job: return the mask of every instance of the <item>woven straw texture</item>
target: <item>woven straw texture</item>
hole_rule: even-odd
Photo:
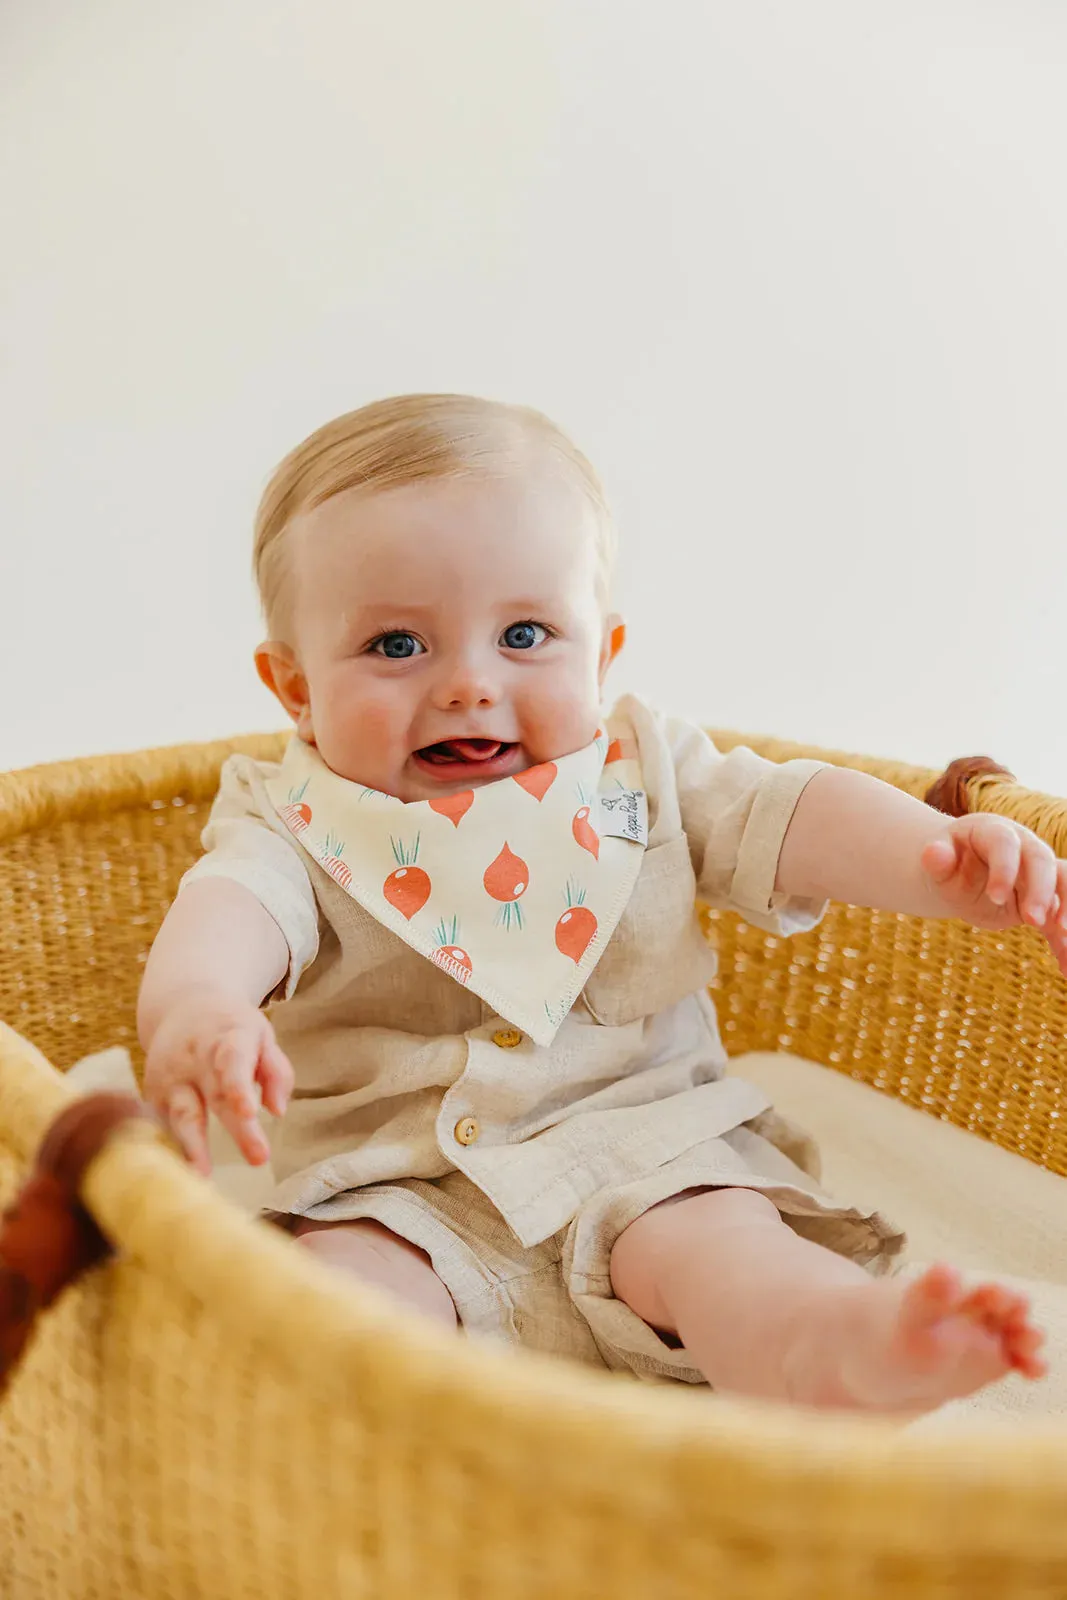
[[[1067,1436],[1061,1428],[914,1437],[878,1422],[810,1417],[587,1373],[520,1353],[490,1351],[424,1328],[229,1207],[160,1146],[119,1138],[89,1169],[84,1197],[123,1255],[68,1293],[46,1318],[0,1408],[0,1595],[18,1600],[193,1600],[316,1600],[340,1595],[372,1600],[660,1600],[727,1594],[734,1600],[826,1600],[1067,1596]],[[819,1059],[1063,1173],[1067,1168],[1061,1109],[1067,1011],[1063,986],[1033,933],[995,936],[836,906],[820,930],[785,943],[718,918],[723,963],[717,998],[730,1051],[784,1048]],[[235,746],[266,758],[282,746],[276,736],[52,766],[0,778],[0,1016],[13,1026],[0,1029],[0,1204],[10,1198],[43,1131],[70,1094],[55,1068],[113,1042],[131,1046],[139,969],[183,868],[192,859],[223,757]],[[977,780],[973,804],[1020,818],[1067,853],[1067,805],[1000,781]],[[834,755],[921,794],[934,773]],[[774,759],[800,753],[799,747],[749,741]]]

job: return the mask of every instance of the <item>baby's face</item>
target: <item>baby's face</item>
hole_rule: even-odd
[[[349,490],[303,516],[291,527],[294,594],[295,705],[283,695],[303,737],[314,742],[327,765],[340,775],[407,801],[429,799],[506,777],[588,745],[597,731],[602,680],[610,660],[612,618],[605,617],[598,589],[598,561],[590,511],[567,483],[475,479],[438,481],[369,494]]]

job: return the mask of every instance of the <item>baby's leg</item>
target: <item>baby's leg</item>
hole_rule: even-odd
[[[935,1266],[917,1280],[873,1280],[858,1265],[798,1236],[782,1220],[774,1204],[757,1192],[728,1189],[690,1193],[646,1213],[621,1234],[610,1260],[615,1295],[652,1326],[678,1336],[695,1364],[715,1389],[817,1406],[918,1413],[973,1391],[1015,1369],[1032,1378],[1046,1370],[1036,1354],[1044,1338],[1030,1325],[1026,1301],[992,1284],[967,1292],[952,1269]]]
[[[413,1309],[455,1328],[458,1322],[457,1312],[449,1291],[434,1271],[426,1253],[370,1218],[338,1223],[319,1222],[304,1218],[295,1227],[292,1234],[302,1246],[321,1259],[349,1271],[387,1291]]]

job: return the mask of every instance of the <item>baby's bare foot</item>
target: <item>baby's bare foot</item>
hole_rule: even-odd
[[[872,1282],[843,1288],[822,1303],[818,1338],[803,1341],[810,1355],[804,1360],[802,1344],[797,1347],[796,1389],[798,1398],[811,1381],[813,1403],[890,1412],[919,1413],[971,1393],[1014,1370],[1032,1380],[1043,1376],[1048,1368],[1038,1354],[1045,1337],[1031,1322],[1026,1297],[992,1283],[966,1290],[957,1271],[938,1264],[911,1281]]]

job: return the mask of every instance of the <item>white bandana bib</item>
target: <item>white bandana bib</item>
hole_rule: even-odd
[[[265,786],[278,815],[302,846],[363,909],[540,1044],[549,1045],[603,951],[634,889],[647,839],[647,814],[635,739],[629,729],[610,728],[585,749],[506,779],[437,799],[406,803],[338,776],[327,767],[316,749],[294,737],[278,774]]]

